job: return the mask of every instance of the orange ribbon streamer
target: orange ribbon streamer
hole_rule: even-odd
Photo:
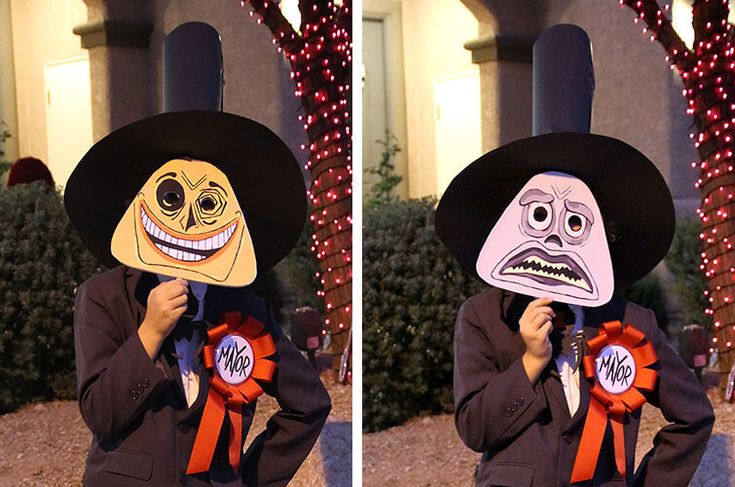
[[[253,317],[243,320],[239,312],[224,314],[224,323],[208,331],[208,344],[202,349],[204,367],[214,371],[209,381],[209,391],[202,418],[192,451],[187,469],[187,475],[204,472],[209,470],[226,412],[229,418],[229,443],[228,454],[230,464],[235,472],[239,472],[239,465],[242,452],[242,409],[245,404],[249,404],[262,394],[263,390],[255,379],[267,382],[271,381],[276,365],[269,357],[277,351],[271,335],[265,331],[264,325]],[[238,335],[247,340],[253,351],[254,362],[251,374],[244,382],[236,385],[229,384],[220,377],[215,367],[215,351],[218,344],[225,337],[233,334]]]
[[[588,340],[589,353],[582,358],[585,377],[592,382],[590,393],[590,402],[571,478],[572,484],[593,479],[606,428],[609,420],[612,428],[616,468],[622,477],[626,478],[626,460],[623,421],[624,415],[640,408],[647,400],[640,391],[652,391],[656,385],[657,371],[647,368],[659,360],[652,344],[646,340],[645,334],[633,326],[614,321],[605,323],[601,326],[598,336]],[[631,387],[617,395],[604,389],[595,378],[596,359],[599,352],[609,345],[618,345],[623,347],[632,355],[636,369],[636,374]]]

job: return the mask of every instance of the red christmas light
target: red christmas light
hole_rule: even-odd
[[[735,340],[735,254],[731,249],[735,237],[735,200],[734,146],[735,126],[735,87],[735,30],[727,20],[729,12],[728,0],[693,0],[694,47],[690,50],[678,35],[667,16],[669,5],[660,7],[657,0],[618,0],[621,7],[627,6],[637,14],[633,22],[644,24],[643,32],[663,46],[666,52],[666,62],[679,71],[684,87],[681,94],[687,99],[687,113],[693,117],[695,129],[689,136],[702,160],[692,163],[692,167],[699,170],[699,177],[695,185],[702,192],[702,204],[697,213],[702,223],[701,239],[703,247],[700,268],[707,278],[708,290],[704,293],[711,305],[704,311],[714,319],[714,336],[711,342],[717,346],[721,372],[725,378],[733,362],[733,344]]]
[[[309,151],[309,157],[304,167],[311,173],[311,184],[307,193],[312,203],[312,211],[309,220],[313,228],[311,249],[319,263],[319,271],[316,275],[323,287],[316,295],[324,300],[327,311],[325,322],[332,338],[333,351],[340,353],[346,345],[347,332],[351,325],[351,255],[352,239],[351,196],[352,192],[350,84],[352,53],[351,26],[352,14],[351,1],[299,0],[301,25],[298,33],[281,12],[278,1],[242,0],[239,5],[251,7],[249,15],[269,28],[273,36],[273,43],[291,64],[291,78],[295,84],[294,95],[300,99],[304,113],[298,118],[307,134],[309,144],[301,148]]]

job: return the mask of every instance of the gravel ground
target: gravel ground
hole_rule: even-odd
[[[91,434],[81,419],[76,402],[70,401],[57,401],[25,406],[16,412],[0,416],[0,486],[56,487],[79,486],[83,475],[86,457],[91,440]],[[352,387],[337,385],[332,371],[323,371],[322,379],[330,394],[333,406],[330,416],[313,450],[290,484],[296,486],[316,486],[343,487],[351,486],[351,427]],[[264,429],[266,421],[277,408],[275,400],[265,395],[260,398],[248,440]]]
[[[433,486],[463,486],[472,485],[475,468],[481,456],[465,447],[457,435],[451,414],[416,418],[403,425],[379,432],[363,435],[363,485],[367,487],[388,485]],[[722,402],[718,390],[710,390],[709,396],[715,409],[716,421],[713,432],[703,459],[691,483],[690,487],[735,487],[735,405]],[[636,452],[636,464],[650,448],[654,435],[666,422],[658,409],[645,404],[643,413]]]

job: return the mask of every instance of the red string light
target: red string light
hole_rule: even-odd
[[[735,173],[733,160],[735,131],[735,74],[735,31],[727,20],[729,12],[728,0],[695,0],[692,4],[694,36],[694,46],[690,50],[675,31],[668,16],[669,5],[660,6],[656,0],[618,0],[621,8],[627,6],[636,13],[634,23],[643,24],[643,31],[652,41],[657,39],[666,51],[665,61],[678,71],[684,85],[682,94],[687,100],[686,113],[693,117],[695,130],[689,135],[701,159],[691,165],[700,172],[695,186],[702,192],[702,204],[697,213],[702,223],[701,241],[703,249],[700,268],[707,278],[708,290],[704,293],[711,305],[704,312],[714,318],[713,352],[716,346],[720,359],[722,371],[729,371],[733,359],[732,354],[735,335],[735,255],[732,248],[735,241]]]
[[[290,77],[295,85],[294,95],[300,99],[304,113],[298,118],[307,134],[309,145],[302,145],[302,150],[308,150],[309,156],[304,168],[311,173],[311,183],[307,194],[312,204],[312,211],[309,220],[313,228],[311,249],[319,263],[319,271],[316,275],[323,287],[317,294],[324,301],[327,311],[325,322],[333,340],[337,335],[346,337],[351,324],[352,238],[351,196],[352,192],[350,82],[352,54],[351,25],[351,1],[300,0],[301,24],[298,33],[282,13],[278,1],[252,0],[241,0],[239,5],[251,8],[249,15],[270,29],[274,46],[290,62],[291,70]],[[347,341],[336,338],[338,348],[343,348]]]

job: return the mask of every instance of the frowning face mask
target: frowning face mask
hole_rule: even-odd
[[[217,167],[205,161],[174,159],[161,166],[147,181],[136,196],[116,228],[111,243],[112,254],[121,262],[130,267],[165,275],[211,284],[239,287],[250,283],[256,278],[257,268],[252,240],[240,206],[228,179]]]
[[[476,264],[477,275],[493,286],[536,297],[550,297],[556,301],[587,306],[601,306],[611,299],[614,289],[613,270],[601,213],[592,193],[585,183],[571,175],[555,172],[547,172],[535,176],[523,187],[503,213],[485,241]]]

